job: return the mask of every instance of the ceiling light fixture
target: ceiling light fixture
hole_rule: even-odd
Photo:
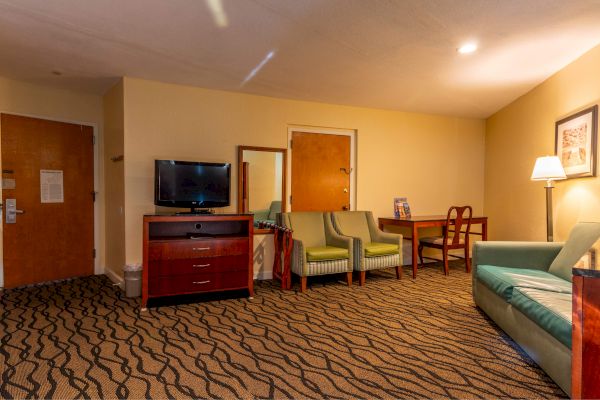
[[[255,75],[273,58],[276,52],[276,50],[271,50],[259,64],[247,75],[243,81],[240,86],[240,88],[244,86],[247,82],[254,78]]]
[[[461,54],[469,54],[475,52],[477,49],[477,44],[473,42],[469,42],[471,43],[467,43],[458,48],[457,51]]]

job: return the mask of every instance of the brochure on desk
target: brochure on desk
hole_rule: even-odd
[[[406,218],[410,218],[411,216],[410,206],[409,205],[406,197],[396,197],[398,198],[394,198],[394,216],[397,217]]]

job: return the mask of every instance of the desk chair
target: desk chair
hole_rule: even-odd
[[[465,260],[466,271],[468,274],[471,270],[471,263],[469,255],[469,237],[472,214],[472,208],[469,206],[452,206],[448,211],[445,225],[442,236],[428,237],[420,238],[419,243],[418,252],[421,265],[424,266],[423,258],[439,261],[438,259],[427,257],[423,257],[423,248],[428,247],[442,250],[444,273],[449,275],[448,256]],[[449,250],[454,250],[456,249],[464,249],[464,257],[448,254]],[[466,230],[462,231],[463,225],[466,225]],[[468,211],[468,215],[465,217],[466,211]],[[454,229],[450,229],[453,225]]]

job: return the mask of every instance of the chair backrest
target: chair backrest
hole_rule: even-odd
[[[451,243],[448,244],[456,245],[459,244],[461,237],[462,226],[466,224],[466,230],[464,231],[465,242],[467,242],[471,224],[472,212],[472,207],[468,206],[454,206],[450,207],[447,214],[446,227],[444,235],[444,243],[448,243],[448,239],[451,238]],[[453,230],[450,229],[451,225],[455,226]],[[451,232],[453,236],[449,236]]]
[[[283,222],[285,226],[293,230],[293,238],[302,241],[305,247],[317,247],[326,245],[325,225],[324,224],[324,212],[289,212],[285,213],[282,213]]]
[[[360,238],[364,243],[368,243],[372,241],[368,223],[368,213],[364,211],[336,211],[331,213],[334,227],[337,232],[342,235],[347,236]]]

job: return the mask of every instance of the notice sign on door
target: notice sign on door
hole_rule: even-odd
[[[63,170],[40,170],[41,201],[41,203],[64,203],[63,178]]]

